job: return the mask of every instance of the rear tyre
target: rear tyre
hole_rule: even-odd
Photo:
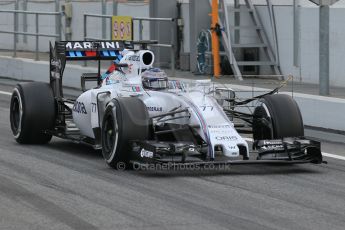
[[[106,108],[102,124],[102,153],[104,158],[108,165],[116,169],[128,169],[129,166],[131,146],[130,141],[133,140],[147,140],[149,136],[149,117],[147,109],[144,103],[139,98],[118,98],[110,101]]]
[[[13,134],[16,141],[21,144],[46,144],[52,139],[52,135],[46,133],[47,130],[53,129],[55,120],[55,102],[53,93],[49,84],[38,82],[32,82],[30,83],[25,83],[19,84],[14,88],[11,99],[10,108],[10,121]]]
[[[304,136],[304,129],[302,117],[299,108],[297,104],[293,98],[287,95],[281,94],[276,94],[272,95],[268,95],[263,97],[262,101],[262,105],[257,107],[254,112],[253,132],[253,136],[254,140],[273,139],[278,139],[286,137],[299,137]]]

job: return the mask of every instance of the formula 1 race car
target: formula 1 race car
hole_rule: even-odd
[[[145,48],[152,42],[148,41],[133,42],[121,41],[69,41],[67,42],[56,42],[54,46],[50,45],[50,84],[35,82],[18,84],[14,89],[11,100],[10,109],[11,126],[15,140],[22,144],[44,144],[49,142],[53,136],[91,145],[96,149],[101,149],[105,160],[111,167],[118,168],[120,163],[127,166],[135,164],[168,164],[173,167],[177,165],[205,165],[209,164],[220,165],[274,163],[322,163],[320,143],[304,138],[304,127],[300,111],[296,102],[289,95],[277,94],[278,88],[270,92],[247,99],[238,99],[235,91],[207,80],[195,81],[189,83],[168,79],[162,70],[153,67],[154,54]],[[62,85],[63,75],[67,60],[98,60],[98,73],[89,73],[81,75],[81,84],[84,92],[75,100],[64,98]],[[114,60],[114,68],[101,76],[100,60]],[[251,149],[244,136],[252,133],[253,139],[252,147],[256,157],[250,157]],[[85,86],[86,81],[97,81],[97,87],[86,91]],[[255,104],[254,112],[248,113],[242,110],[250,104]]]

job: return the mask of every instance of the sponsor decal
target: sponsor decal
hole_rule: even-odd
[[[132,89],[133,92],[140,92],[141,90],[142,89],[138,86],[133,86]]]
[[[170,80],[169,83],[169,89],[177,89],[184,90],[185,87],[183,83],[179,81],[175,80]]]
[[[275,140],[266,141],[266,139],[263,143],[263,145],[282,145],[282,141],[278,140],[274,141]]]
[[[140,156],[142,157],[153,158],[153,152],[146,150],[143,148],[142,150],[141,148]]]
[[[136,55],[133,55],[129,56],[125,59],[130,61],[139,62],[140,60],[140,56]]]
[[[147,107],[148,111],[153,112],[162,112],[163,110],[163,108],[161,107],[151,106],[149,106]]]
[[[215,139],[221,141],[234,141],[238,139],[236,136],[216,136]]]
[[[57,59],[53,59],[55,58],[51,59],[51,61],[50,61],[52,66],[57,67],[59,70],[61,67],[61,61]]]
[[[213,111],[214,107],[212,106],[198,106],[200,107],[202,111]]]
[[[119,49],[120,47],[120,43],[116,41],[109,41],[105,42],[67,42],[65,48],[66,46],[66,50],[85,50],[96,49],[98,48],[111,50],[112,49]]]
[[[132,17],[128,16],[113,16],[112,19],[112,40],[125,40],[129,41],[133,40],[133,30],[132,32],[133,22]]]
[[[56,79],[60,78],[60,73],[55,71],[51,71],[51,77]]]
[[[223,129],[224,127],[224,129],[233,127],[230,125],[209,125],[208,128],[215,129]]]
[[[228,146],[228,149],[235,150],[237,146]]]
[[[267,145],[269,146],[264,146],[259,149],[263,150],[273,150],[284,149],[284,146],[282,145]]]
[[[97,104],[95,103],[91,103],[91,111],[92,113],[96,113],[97,111]]]
[[[83,114],[87,114],[87,113],[84,103],[76,101],[74,104],[73,109],[74,112]]]

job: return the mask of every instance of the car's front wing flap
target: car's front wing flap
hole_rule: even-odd
[[[321,143],[317,141],[304,138],[302,137],[298,138],[285,138],[273,140],[265,140],[255,141],[252,148],[258,151],[258,160],[283,160],[287,161],[306,160],[312,163],[322,163]]]
[[[283,138],[285,139],[273,140],[262,140],[254,142],[253,147],[256,150],[257,156],[256,160],[242,159],[234,159],[229,157],[219,156],[214,159],[208,159],[207,154],[202,151],[207,150],[207,146],[196,146],[192,143],[182,142],[177,143],[171,142],[143,141],[133,141],[133,152],[132,163],[141,164],[167,164],[169,168],[179,167],[181,165],[191,165],[206,166],[211,164],[215,166],[218,165],[230,165],[253,164],[292,164],[311,163],[318,164],[323,163],[321,151],[319,142],[302,138]]]

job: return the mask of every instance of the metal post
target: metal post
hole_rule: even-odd
[[[102,18],[102,38],[105,39],[106,39],[106,18]],[[101,2],[102,6],[102,15],[106,15],[106,0],[102,0]]]
[[[227,40],[225,41],[227,54],[228,54],[229,62],[232,67],[233,63],[233,56],[232,51],[233,53],[231,46],[231,35],[229,21],[228,12],[229,14],[228,10],[224,10],[225,19],[225,23],[223,25],[225,28],[226,33],[224,34],[227,36]],[[227,5],[226,0],[223,0],[222,2],[224,9],[227,9]]]
[[[82,40],[86,40],[87,34],[87,16],[85,13],[83,16],[83,31],[84,39]]]
[[[38,13],[35,14],[35,18],[36,34],[36,55],[35,60],[38,61],[39,59],[39,35],[38,36],[39,30],[39,20]]]
[[[58,36],[59,34],[59,40],[62,40],[62,14],[60,11],[58,16],[59,18],[58,23],[59,31]]]
[[[191,71],[192,71],[196,70],[197,62],[197,56],[198,54],[196,44],[198,39],[198,35],[201,30],[205,28],[205,25],[209,25],[211,20],[207,16],[210,12],[210,5],[209,0],[189,0],[190,4],[189,5],[189,19],[190,37],[189,41],[190,45],[190,67]],[[150,3],[152,2],[151,0]],[[151,28],[150,31],[151,33]],[[151,39],[153,38],[152,36]]]
[[[15,21],[14,20],[15,27],[15,31],[18,32],[18,14],[17,12],[14,13]],[[17,10],[19,10],[19,0],[16,0],[15,3],[15,8],[16,12]],[[18,37],[16,34],[16,40],[14,41],[18,42],[19,40],[18,41]]]
[[[65,40],[72,40],[72,17],[74,16],[70,15],[66,15],[65,13]],[[71,0],[65,0],[65,7],[72,7],[72,3]]]
[[[116,16],[117,14],[117,9],[118,5],[117,4],[117,0],[113,0],[113,16]]]
[[[26,32],[27,32],[28,25],[27,24],[27,14],[23,14],[23,31]],[[27,11],[27,1],[29,0],[24,0],[23,3],[23,10],[26,11]],[[24,35],[23,38],[23,42],[26,43],[27,43],[27,35]]]
[[[113,14],[111,15],[116,16],[117,14],[117,9],[118,11],[117,6],[118,8],[117,0],[113,0]],[[112,36],[113,36],[112,32],[113,28],[112,19],[110,21],[110,31],[109,29],[110,33],[110,38],[112,41]]]
[[[171,50],[170,48],[171,56],[171,72],[172,70],[171,76],[174,77],[175,77],[175,56],[174,43],[173,45],[174,39],[174,27],[171,27]]]
[[[319,25],[319,53],[320,51],[319,58],[319,91],[320,95],[329,95],[329,5],[322,5],[320,6]]]
[[[171,77],[175,77],[176,76],[175,65],[175,58],[174,45],[171,45],[171,50],[170,48],[171,56]]]
[[[14,24],[13,22],[14,29],[13,40],[13,57],[16,57],[17,55],[17,31],[16,24],[17,24],[16,22],[17,18],[15,12],[13,15]]]
[[[212,0],[212,10],[211,17],[212,21],[211,25],[212,31],[211,37],[212,43],[213,66],[213,73],[214,77],[218,78],[220,76],[221,72],[220,65],[219,46],[219,39],[216,30],[216,28],[218,24],[218,15],[219,11],[218,6],[218,0]]]
[[[85,13],[83,16],[83,24],[84,38],[83,40],[86,41],[87,33],[87,16]],[[87,61],[84,61],[84,65],[86,68],[87,64]]]
[[[196,18],[197,12],[196,8],[197,4],[197,0],[190,0],[189,7],[189,24],[190,32],[189,30],[190,35],[189,42],[191,44],[190,47],[190,55],[189,59],[190,65],[190,70],[193,71],[196,69],[197,61],[197,49],[195,43],[196,45],[197,37],[197,33],[200,31],[197,31],[198,27]]]
[[[273,38],[274,47],[275,55],[274,53],[275,61],[276,65],[279,65],[279,52],[278,47],[277,36],[276,25],[275,14],[271,0],[266,0],[269,10],[269,12],[271,23]],[[295,1],[297,0],[293,0]]]
[[[234,36],[235,44],[239,44],[240,42],[240,30],[236,28],[241,25],[240,24],[240,7],[239,0],[235,0],[234,5],[235,10],[234,17],[234,26],[236,27],[234,32]]]
[[[142,39],[142,31],[143,33],[142,29],[143,31],[142,20],[139,20],[139,41],[143,40]]]
[[[294,46],[293,53],[293,62],[295,67],[299,67],[300,66],[299,57],[300,59],[299,53],[300,55],[300,19],[299,4],[299,0],[294,0],[294,7],[293,26],[294,33],[293,44],[293,48]]]
[[[59,38],[56,39],[60,41],[61,39],[61,15],[56,15],[55,20],[56,34],[59,35]],[[60,11],[59,9],[60,7],[59,0],[55,0],[55,12],[59,12]]]

